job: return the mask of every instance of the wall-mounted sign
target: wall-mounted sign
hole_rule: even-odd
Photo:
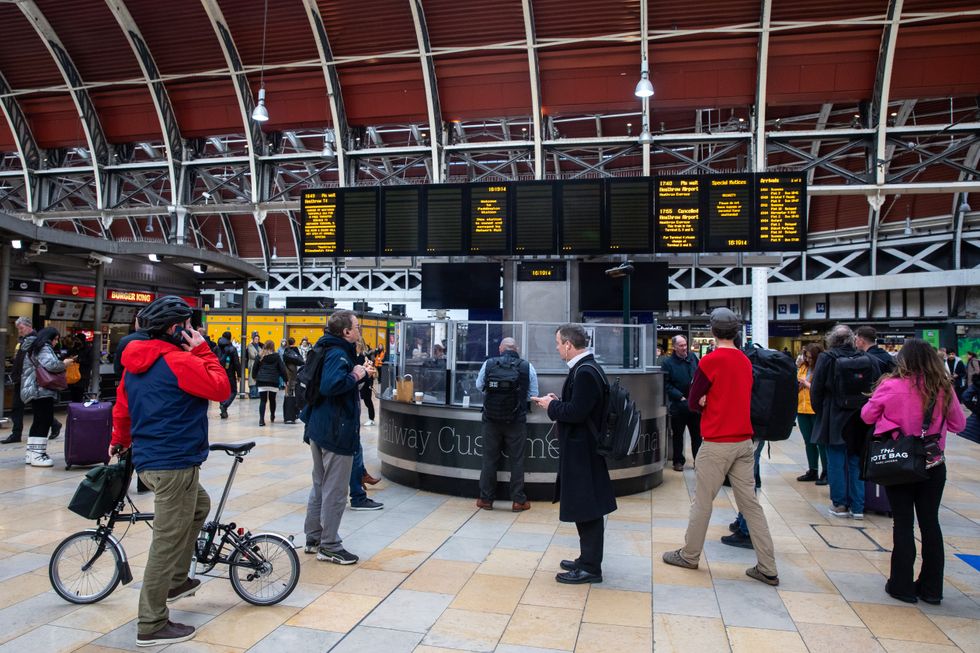
[[[75,285],[71,284],[46,282],[43,286],[43,293],[49,295],[78,298],[83,299],[95,299],[95,286]]]
[[[41,293],[41,281],[17,279],[11,278],[8,286],[9,290],[17,292],[24,292]]]
[[[150,304],[156,297],[155,293],[144,291],[140,291],[116,289],[107,289],[105,293],[105,298],[107,301],[140,304]]]

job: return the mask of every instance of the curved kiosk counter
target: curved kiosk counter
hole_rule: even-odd
[[[476,497],[482,461],[482,394],[475,388],[475,379],[484,360],[496,354],[501,337],[514,337],[522,354],[530,360],[537,370],[539,394],[560,393],[568,371],[554,349],[555,324],[451,322],[404,322],[397,366],[386,365],[380,409],[378,450],[384,476],[400,484],[435,492]],[[640,438],[635,452],[626,459],[608,463],[616,495],[637,493],[661,484],[666,450],[666,417],[662,371],[645,367],[645,326],[630,326],[626,334],[620,325],[586,325],[593,337],[593,349],[612,383],[618,378],[637,404],[642,414]],[[527,440],[525,450],[525,486],[530,500],[552,500],[558,465],[557,426],[534,404],[527,417]],[[498,467],[496,497],[507,498],[510,466],[505,453]],[[401,380],[407,374],[412,376],[411,388],[402,387],[402,401],[397,400],[396,376]],[[450,356],[441,358],[443,346]]]

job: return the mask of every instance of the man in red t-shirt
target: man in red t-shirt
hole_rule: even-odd
[[[737,506],[747,521],[759,563],[745,572],[750,577],[773,586],[779,585],[772,541],[765,515],[755,494],[753,430],[750,418],[752,367],[750,361],[734,344],[740,325],[739,318],[728,308],[716,308],[709,318],[717,349],[703,357],[692,382],[688,398],[690,409],[701,412],[701,432],[703,443],[696,458],[696,488],[683,548],[665,553],[662,558],[666,564],[692,569],[698,566],[712,510],[712,504],[727,475],[730,480]]]

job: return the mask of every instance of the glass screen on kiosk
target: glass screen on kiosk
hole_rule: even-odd
[[[501,265],[497,263],[424,263],[421,267],[421,307],[436,309],[499,309],[501,304]]]

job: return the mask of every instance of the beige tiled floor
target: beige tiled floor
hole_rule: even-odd
[[[420,492],[384,481],[370,492],[387,506],[380,512],[346,512],[342,529],[347,547],[363,559],[354,567],[340,567],[304,556],[298,589],[279,606],[257,608],[239,600],[224,577],[207,578],[200,592],[173,605],[175,619],[200,627],[194,641],[169,647],[170,652],[373,651],[377,653],[477,651],[512,653],[647,651],[670,653],[752,652],[883,653],[980,650],[980,573],[955,557],[956,553],[980,554],[980,447],[950,437],[948,482],[941,517],[946,537],[946,599],[941,607],[896,603],[883,592],[891,544],[890,519],[872,514],[862,523],[827,516],[827,489],[796,482],[804,455],[798,435],[772,447],[772,459],[763,457],[763,501],[776,547],[782,585],[771,589],[744,576],[754,554],[718,543],[735,513],[728,491],[718,496],[700,569],[694,572],[663,565],[661,554],[682,544],[695,472],[667,472],[661,488],[621,500],[607,522],[603,585],[563,586],[553,581],[560,560],[577,555],[575,528],[558,522],[556,506],[535,502],[532,511],[515,516],[502,501],[493,513],[474,509],[473,500]],[[84,651],[92,653],[134,649],[137,596],[151,534],[144,524],[133,525],[123,540],[137,581],[93,606],[74,606],[53,594],[47,576],[48,556],[63,537],[90,524],[64,509],[83,472],[24,467],[22,445],[0,446],[0,651]],[[294,535],[300,543],[309,477],[308,449],[300,441],[301,427],[279,424],[258,428],[254,400],[234,403],[229,421],[212,420],[212,441],[255,440],[259,444],[240,469],[226,515],[245,527]],[[213,455],[201,474],[216,503],[231,462],[225,456]],[[368,467],[377,473],[376,427],[363,430]],[[51,452],[57,464],[62,461],[62,439],[52,442]],[[139,495],[137,504],[151,510],[151,500]]]

